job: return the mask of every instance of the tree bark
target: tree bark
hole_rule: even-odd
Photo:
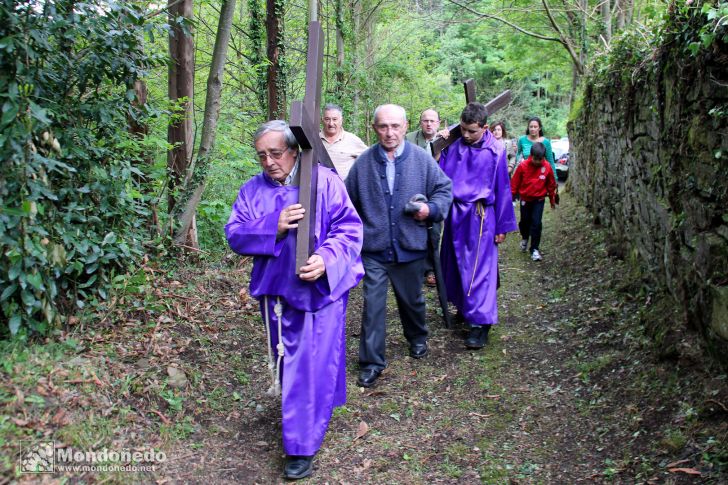
[[[266,0],[267,9],[266,18],[267,42],[267,54],[268,64],[267,89],[268,119],[284,119],[286,115],[285,73],[283,69],[284,49],[284,0]]]
[[[309,18],[309,22],[317,21],[319,20],[318,7],[318,0],[308,0]]]
[[[336,88],[335,90],[337,98],[340,103],[343,96],[344,73],[343,68],[345,56],[345,47],[343,30],[344,26],[342,3],[342,0],[335,0],[335,20],[336,52]]]
[[[176,203],[175,190],[183,181],[192,156],[193,138],[193,106],[194,56],[193,39],[191,33],[186,33],[176,20],[179,16],[191,22],[193,15],[193,0],[168,0],[169,16],[169,21],[172,26],[169,38],[170,61],[168,73],[168,91],[169,99],[174,102],[181,100],[175,115],[178,119],[170,124],[168,128],[168,143],[174,147],[168,152],[167,163],[169,177],[168,188],[168,212],[172,212]]]
[[[252,83],[255,89],[256,99],[258,100],[261,112],[267,113],[267,64],[264,47],[265,43],[265,35],[264,31],[265,17],[263,13],[261,0],[248,0],[248,7],[250,19],[248,25],[248,30],[251,41],[251,61],[254,67],[256,77],[254,82]]]
[[[604,30],[603,31],[604,40],[606,45],[610,44],[612,36],[612,10],[610,0],[602,0],[601,9]]]
[[[134,85],[135,98],[132,104],[135,112],[140,112],[147,103],[148,92],[146,83],[142,80],[137,79]],[[149,131],[149,126],[145,123],[141,123],[130,114],[128,114],[127,119],[129,133],[135,138],[141,140],[146,137]],[[160,229],[158,222],[157,207],[155,202],[152,206],[152,213],[150,214],[148,222],[150,233],[153,237],[159,235]],[[134,174],[133,179],[139,187],[140,191],[145,195],[149,196],[151,192],[151,187],[145,181],[141,175]],[[147,151],[142,154],[142,164],[148,166],[153,165],[153,155]]]
[[[175,235],[175,242],[180,243],[185,242],[186,233],[193,222],[196,209],[200,201],[206,185],[206,177],[210,162],[210,153],[214,144],[220,109],[220,102],[223,85],[224,68],[226,61],[236,0],[225,0],[222,5],[210,70],[207,82],[207,87],[201,139],[194,172],[188,175],[185,193],[190,195],[186,201],[184,210],[179,218],[180,225]]]

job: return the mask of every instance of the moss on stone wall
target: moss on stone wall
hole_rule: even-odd
[[[649,32],[628,33],[613,43],[611,51],[596,62],[585,83],[579,106],[569,124],[569,133],[573,148],[573,165],[570,174],[573,193],[593,214],[597,221],[610,228],[614,240],[629,247],[627,251],[654,287],[667,290],[679,306],[683,322],[665,321],[660,325],[673,326],[677,323],[700,331],[709,349],[728,364],[728,301],[728,87],[728,45],[725,25],[716,24],[711,43],[701,44],[709,19],[703,4],[678,8],[673,4],[668,18]],[[717,9],[726,2],[712,2]]]

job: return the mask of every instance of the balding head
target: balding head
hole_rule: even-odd
[[[403,143],[407,128],[406,113],[402,106],[391,104],[385,104],[377,107],[374,112],[374,120],[373,127],[378,137],[380,145],[388,152],[394,152]]]
[[[427,109],[422,112],[419,120],[421,131],[427,141],[433,138],[437,132],[439,128],[440,122],[439,114],[433,109]]]

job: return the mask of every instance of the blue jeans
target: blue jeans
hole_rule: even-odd
[[[542,218],[545,202],[545,200],[527,202],[521,201],[520,210],[520,217],[519,228],[522,239],[527,240],[531,238],[530,252],[539,248],[542,230]]]

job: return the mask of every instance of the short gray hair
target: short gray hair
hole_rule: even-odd
[[[401,112],[402,117],[405,122],[407,122],[406,114],[406,110],[401,106],[394,104],[384,104],[376,107],[373,114],[373,119],[376,124],[378,114],[381,108],[388,107],[390,106]]]
[[[343,119],[343,112],[342,108],[338,105],[333,103],[328,103],[324,106],[323,111],[324,114],[327,111],[332,111],[330,110],[338,111],[342,117]]]
[[[261,137],[270,132],[282,132],[287,146],[290,149],[298,149],[299,146],[297,141],[287,122],[280,120],[272,120],[262,124],[256,131],[254,134],[254,143],[258,141]]]

